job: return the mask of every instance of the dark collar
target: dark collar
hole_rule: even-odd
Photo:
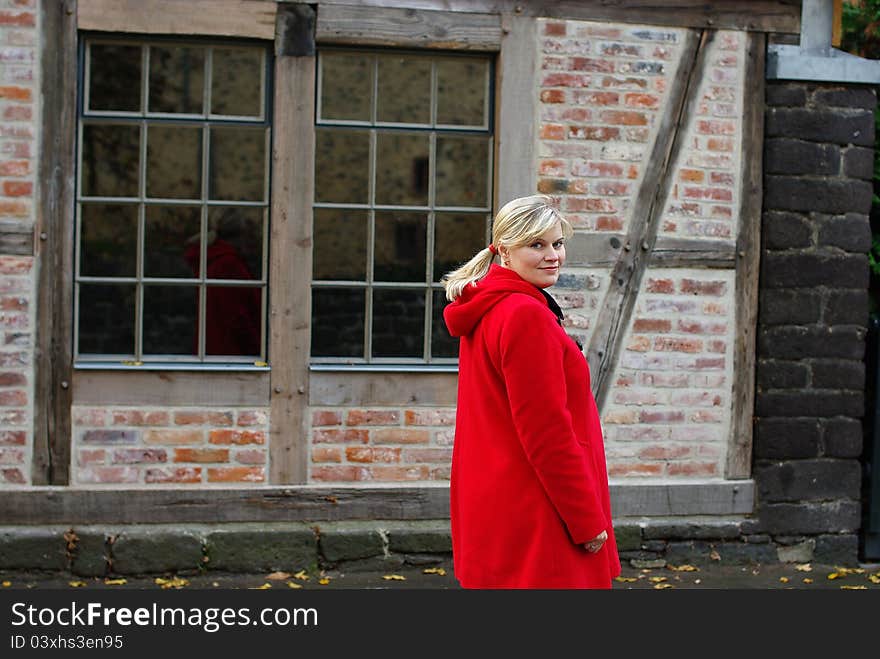
[[[562,326],[562,322],[564,318],[563,313],[560,307],[554,298],[548,293],[544,289],[538,288],[540,292],[546,300],[549,308],[554,314],[556,318],[559,325]]]

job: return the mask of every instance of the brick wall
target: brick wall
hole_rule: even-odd
[[[36,0],[0,0],[0,239],[0,372],[0,485],[16,486],[30,484],[33,390],[34,264],[31,254],[23,254],[16,240],[8,241],[7,237],[17,238],[32,230],[34,222],[34,201],[36,138],[35,118],[38,114],[37,93]]]
[[[819,554],[856,556],[860,522],[860,458],[862,445],[861,419],[864,412],[864,355],[868,305],[868,252],[871,242],[869,219],[872,189],[875,92],[866,88],[774,82],[767,89],[764,208],[762,235],[761,292],[759,314],[754,476],[758,485],[760,530],[774,534],[779,542],[809,544]]]

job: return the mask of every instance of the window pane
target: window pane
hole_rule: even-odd
[[[197,353],[198,301],[198,288],[193,286],[144,286],[144,319],[143,348],[144,354],[164,355],[184,355]]]
[[[148,197],[157,198],[200,199],[201,186],[202,128],[160,125],[150,125],[147,131],[147,173],[146,188]]]
[[[80,275],[85,276],[108,277],[132,277],[136,275],[138,208],[132,205],[82,204],[81,208],[80,259]]]
[[[427,217],[423,214],[376,212],[375,231],[374,279],[379,281],[416,282],[425,280]]]
[[[138,192],[139,155],[140,133],[137,125],[100,125],[88,124],[82,127],[82,160],[81,175],[82,195],[87,196],[126,197],[136,197]]]
[[[451,58],[438,60],[437,65],[437,83],[438,87],[437,106],[437,124],[484,126],[486,121],[488,62],[471,58]]]
[[[82,354],[114,354],[124,356],[134,355],[135,341],[134,323],[135,319],[135,285],[103,285],[79,284],[79,342],[78,351]]]
[[[385,132],[377,134],[376,179],[376,204],[411,205],[428,205],[429,157],[429,137],[425,134]]]
[[[174,46],[151,46],[150,51],[149,112],[199,114],[203,113],[205,51],[203,48]]]
[[[483,207],[488,205],[487,193],[490,170],[489,159],[488,139],[481,137],[445,137],[437,137],[436,192],[436,204],[442,206],[464,206]]]
[[[241,127],[229,128],[211,127],[209,197],[214,200],[263,201],[265,196],[266,149],[266,132],[264,128],[251,128]]]
[[[317,280],[333,280],[366,281],[366,264],[368,217],[366,212],[341,209],[326,209],[320,208],[314,210],[313,277]]]
[[[377,357],[423,357],[425,291],[376,289],[373,293],[373,319],[372,356]]]
[[[434,289],[433,292],[433,299],[432,304],[433,308],[432,335],[432,357],[443,358],[458,358],[459,340],[450,335],[443,319],[443,310],[448,303],[443,290]]]
[[[140,108],[141,86],[141,46],[98,44],[92,43],[90,47],[89,76],[89,96],[88,109],[102,111],[117,111],[138,112]]]
[[[332,53],[321,55],[321,119],[340,120],[371,121],[371,101],[373,85],[373,56],[361,54],[341,54]]]
[[[212,274],[212,270],[221,274],[224,279],[260,279],[263,274],[263,209],[252,207],[210,207],[208,213],[209,239],[208,256],[208,278],[221,278]]]
[[[262,332],[261,323],[262,313],[261,288],[254,287],[209,286],[206,292],[206,327],[205,346],[207,355],[246,356],[259,356]],[[210,275],[211,264],[209,260],[208,269]]]
[[[331,130],[316,130],[316,165],[315,194],[317,202],[350,203],[367,203],[369,195],[369,133],[365,131]]]
[[[431,82],[431,64],[429,60],[397,55],[382,55],[378,60],[377,121],[386,122],[417,123],[430,124]]]
[[[200,211],[199,207],[175,206],[147,206],[145,210],[144,263],[144,276],[149,277],[164,277],[187,278],[197,276],[199,261],[200,221]]]
[[[263,72],[262,51],[257,49],[213,49],[211,102],[211,114],[260,117],[263,86]]]
[[[312,293],[312,355],[319,357],[364,357],[365,290],[361,289],[314,289]]]
[[[485,215],[473,213],[437,213],[435,217],[434,260],[433,280],[438,283],[444,275],[458,267],[471,258],[481,249],[486,248],[486,237],[487,219]]]

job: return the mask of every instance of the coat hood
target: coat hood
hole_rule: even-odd
[[[527,282],[512,270],[492,263],[488,274],[478,281],[467,286],[456,300],[444,308],[444,320],[451,335],[456,338],[469,335],[476,327],[485,314],[501,300],[511,293],[523,293],[547,304],[545,294],[537,287]]]

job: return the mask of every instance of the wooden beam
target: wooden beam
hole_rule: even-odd
[[[33,451],[31,473],[32,484],[66,485],[69,481],[69,467],[71,451],[72,299],[75,152],[77,59],[76,0],[49,0],[40,4],[41,45],[41,114],[37,209],[37,230],[40,236],[36,249],[37,270],[35,360]]]
[[[128,370],[116,371],[78,370],[73,373],[73,405],[131,405],[165,407],[188,406],[223,407],[237,406],[246,407],[265,407],[269,405],[270,377],[268,372],[219,371],[169,371]]]
[[[77,27],[81,30],[88,30],[123,33],[222,36],[271,40],[275,37],[276,3],[259,0],[78,0]]]
[[[515,198],[535,193],[537,189],[536,132],[538,75],[536,54],[537,42],[537,22],[534,18],[506,15],[502,16],[503,32],[501,54],[498,65],[496,108],[497,130],[495,205],[496,209]]]
[[[4,219],[0,221],[0,254],[11,255],[22,255],[33,256],[34,252],[34,230],[30,223],[26,221],[8,220]]]
[[[501,23],[499,15],[398,8],[380,8],[321,4],[318,9],[316,40],[320,43],[375,45],[462,50],[497,51],[501,43]]]
[[[649,258],[648,267],[724,268],[729,269],[735,267],[736,257],[736,245],[734,241],[718,240],[658,237]]]
[[[524,16],[583,20],[677,27],[705,28],[798,34],[800,30],[800,0],[715,0],[709,3],[702,0],[670,0],[663,2],[652,0],[442,0],[324,0],[320,0],[321,11],[330,6],[339,5],[373,8],[395,8],[407,10],[434,10],[439,7],[451,13],[513,14]]]
[[[311,374],[311,387],[310,404],[314,406],[364,406],[368,405],[397,407],[422,405],[435,406],[456,406],[458,373],[409,373],[395,372],[381,373],[359,372],[328,372],[316,371]]]
[[[762,203],[762,160],[764,133],[763,121],[765,104],[764,75],[766,48],[766,35],[750,34],[747,41],[744,97],[743,136],[740,174],[742,199],[738,225],[735,285],[736,331],[733,361],[734,376],[731,424],[725,475],[730,479],[747,478],[751,470],[755,381],[756,339],[759,287],[760,247],[760,234]]]
[[[567,250],[570,255],[566,261],[567,266],[588,267],[612,267],[620,257],[621,251],[627,239],[627,235],[607,232],[594,232],[588,233],[577,231],[567,242]]]
[[[281,39],[276,43],[271,202],[272,207],[270,253],[270,361],[272,365],[270,399],[270,484],[306,483],[308,470],[308,405],[310,386],[309,373],[311,326],[312,230],[312,208],[314,196],[314,159],[315,143],[314,122],[316,62],[313,36],[311,48],[304,41],[303,30],[292,29],[292,25],[303,22],[314,25],[314,16],[311,7],[288,7],[278,20],[286,32],[298,34],[294,51],[302,55],[286,55],[290,50]]]
[[[612,377],[618,360],[627,323],[634,308],[643,275],[657,236],[659,221],[671,188],[670,177],[683,143],[685,126],[689,117],[693,116],[699,97],[699,86],[706,63],[709,46],[715,35],[715,31],[704,31],[701,35],[694,31],[688,31],[684,40],[679,67],[669,89],[670,96],[634,205],[623,250],[610,274],[610,284],[598,316],[598,320],[586,353],[591,367],[594,394],[600,412],[612,383]]]
[[[252,489],[158,489],[94,490],[43,487],[5,491],[0,499],[0,517],[5,525],[29,525],[150,524],[181,523],[211,524],[245,522],[308,522],[354,520],[396,520],[449,519],[449,489],[447,484],[402,487],[325,486],[267,487]],[[681,515],[740,515],[753,513],[754,503],[754,481],[692,481],[677,483],[611,483],[610,492],[615,518]]]

